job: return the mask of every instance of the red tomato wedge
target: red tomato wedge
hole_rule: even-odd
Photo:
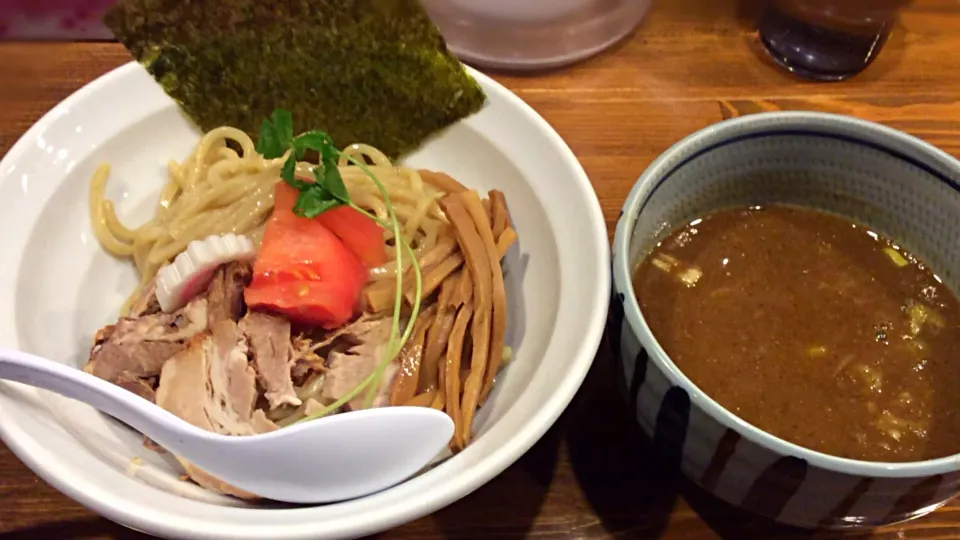
[[[247,304],[283,315],[290,320],[305,324],[331,329],[339,327],[348,322],[353,318],[358,299],[349,293],[341,284],[308,280],[295,280],[258,283],[255,277],[253,283],[245,291],[245,300]]]
[[[346,206],[342,206],[324,212],[313,219],[325,226],[345,244],[368,267],[374,267],[382,265],[388,262],[383,230],[375,221],[351,208]],[[292,210],[299,193],[297,189],[285,183],[279,183],[276,188],[274,216],[285,219],[289,217],[296,218]]]
[[[315,220],[282,214],[272,217],[267,224],[259,252],[254,264],[254,275],[251,284],[245,291],[246,304],[252,308],[262,308],[283,314],[293,321],[330,328],[338,327],[350,320],[358,306],[362,288],[367,280],[367,270],[361,262],[332,232]]]
[[[298,197],[300,192],[295,188],[283,181],[279,181],[275,186],[274,201],[274,208],[272,216],[275,219],[279,218],[296,217],[292,210]],[[307,181],[302,178],[301,180]]]
[[[383,229],[376,222],[352,208],[346,206],[342,206],[326,211],[314,218],[325,226],[339,238],[359,257],[361,261],[369,267],[381,266],[387,262],[387,256]]]

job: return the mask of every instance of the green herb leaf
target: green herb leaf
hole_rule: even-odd
[[[337,164],[339,152],[329,135],[321,131],[309,131],[296,137],[293,136],[292,116],[288,110],[276,109],[269,120],[264,121],[257,147],[258,151],[268,158],[279,157],[289,150],[294,150],[284,163],[280,174],[282,179],[300,192],[293,208],[295,215],[311,218],[335,207],[350,203],[349,194],[344,183]],[[320,164],[312,169],[316,182],[308,182],[295,177],[297,159],[301,159],[306,150],[315,150],[320,154],[321,160]]]
[[[336,154],[333,140],[327,133],[320,131],[308,131],[296,137],[293,141],[294,148],[299,149],[312,149],[319,152],[322,160],[336,160]]]
[[[326,196],[319,190],[312,190],[302,191],[295,204],[293,210],[296,215],[308,218],[313,218],[329,210],[342,205],[343,203],[335,198]]]
[[[346,204],[350,202],[349,196],[338,167],[335,165],[324,164],[326,165],[313,168],[316,183],[321,186],[333,197]]]
[[[295,180],[296,156],[291,154],[286,161],[285,161],[281,170],[281,178],[283,179],[298,189],[302,190],[303,188],[299,187],[291,181]]]
[[[315,185],[311,182],[307,182],[298,178],[293,178],[289,180],[285,179],[286,183],[287,183],[295,188],[299,191],[309,190]]]
[[[281,141],[275,125],[269,119],[265,119],[262,124],[258,140],[255,147],[258,153],[269,159],[275,159],[281,157],[287,149]]]
[[[283,109],[275,109],[272,115],[272,118],[279,141],[285,151],[292,146],[293,136],[293,125],[291,112]]]
[[[343,180],[338,167],[334,166],[326,166],[324,175],[326,187],[333,196],[345,203],[349,203],[350,201],[349,194]]]

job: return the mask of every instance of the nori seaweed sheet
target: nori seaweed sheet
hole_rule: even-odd
[[[312,128],[327,131],[339,146],[355,143],[372,144],[393,159],[416,148],[430,135],[481,109],[486,98],[476,81],[466,73],[462,64],[449,52],[439,32],[416,0],[122,0],[104,16],[107,26],[205,132],[220,125],[236,126],[256,138],[262,121],[278,107],[293,112],[295,134]]]

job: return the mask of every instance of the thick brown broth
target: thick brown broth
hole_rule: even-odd
[[[670,234],[637,268],[633,280],[640,307],[656,339],[679,368],[707,394],[745,421],[794,443],[832,455],[871,461],[901,462],[937,458],[960,452],[960,365],[953,357],[960,352],[960,308],[956,298],[926,265],[896,245],[859,225],[818,211],[781,206],[720,211]]]

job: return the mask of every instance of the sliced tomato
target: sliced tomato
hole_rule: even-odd
[[[347,206],[341,206],[324,212],[313,219],[326,227],[346,245],[368,267],[380,266],[388,262],[383,230],[375,221]],[[277,183],[274,202],[275,207],[273,216],[277,219],[307,219],[295,216],[292,210],[299,194],[298,190],[285,182]]]
[[[279,281],[259,280],[255,277],[250,287],[245,290],[245,299],[248,305],[280,314],[292,321],[330,329],[336,328],[348,322],[353,318],[357,305],[358,297],[352,294],[341,284],[321,281],[305,280],[289,280]]]
[[[283,181],[276,183],[274,198],[274,205],[273,218],[297,217],[293,214],[293,208],[300,192],[295,188]]]
[[[384,239],[384,232],[380,225],[371,219],[352,208],[346,206],[342,206],[326,211],[314,218],[325,226],[332,232],[369,267],[375,267],[387,263],[387,254]]]
[[[244,293],[247,306],[264,308],[279,312],[298,322],[332,328],[342,325],[352,317],[358,306],[362,288],[367,279],[367,270],[357,257],[331,232],[317,221],[308,219],[289,219],[281,214],[268,221],[259,252],[254,264],[254,278]]]

